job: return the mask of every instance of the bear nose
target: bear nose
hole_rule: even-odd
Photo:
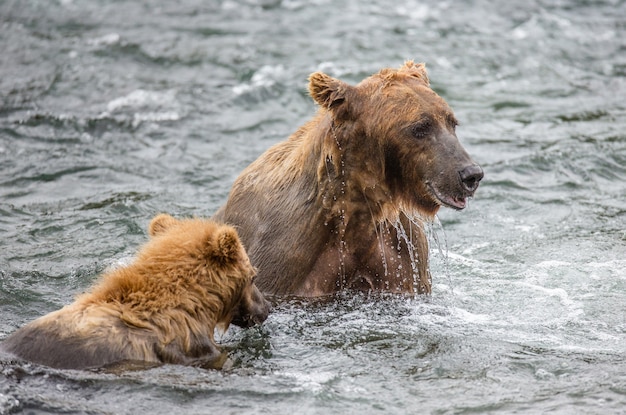
[[[460,177],[464,188],[469,192],[474,192],[478,187],[479,183],[484,176],[484,173],[481,167],[475,164],[466,167],[459,172]]]

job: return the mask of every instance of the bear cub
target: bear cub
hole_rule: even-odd
[[[23,359],[56,368],[69,369],[82,369],[120,366],[126,364],[154,364],[165,363],[220,367],[223,357],[214,339],[214,328],[219,327],[225,330],[231,323],[243,327],[250,327],[263,322],[269,314],[270,306],[253,282],[256,273],[234,228],[208,220],[198,219],[178,219],[166,214],[160,214],[151,221],[148,231],[151,238],[130,265],[106,272],[90,291],[80,296],[70,305],[37,319],[14,332],[0,345],[0,349]]]

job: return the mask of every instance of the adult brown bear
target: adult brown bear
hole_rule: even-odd
[[[431,280],[428,268],[428,244],[423,221],[432,219],[441,205],[462,210],[479,185],[484,173],[462,147],[455,134],[456,119],[446,102],[430,88],[425,66],[408,61],[399,70],[385,69],[353,86],[319,72],[310,76],[309,92],[320,108],[316,116],[297,131],[286,141],[273,146],[242,172],[235,182],[225,205],[213,217],[236,227],[254,266],[259,269],[257,284],[264,293],[278,295],[319,296],[347,288],[405,293],[430,293]]]
[[[226,328],[231,322],[245,328],[263,322],[269,314],[269,305],[253,283],[254,270],[236,233],[232,227],[201,219],[178,220],[163,213],[152,220],[149,227],[150,240],[139,253],[132,264],[104,274],[100,282],[70,305],[40,318],[17,330],[0,345],[0,349],[24,359],[56,368],[82,369],[132,363],[173,363],[219,367],[223,359],[214,341],[214,330],[217,325]]]

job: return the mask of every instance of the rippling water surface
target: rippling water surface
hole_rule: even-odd
[[[450,103],[462,123],[456,132],[470,153],[484,168],[487,175],[470,207],[464,212],[441,211],[432,238],[433,296],[415,299],[347,294],[323,301],[281,303],[261,329],[231,329],[219,339],[231,356],[227,369],[221,372],[174,366],[118,374],[54,370],[0,358],[0,413],[139,413],[406,414],[519,413],[594,414],[625,413],[626,397],[626,3],[622,0],[497,2],[274,0],[204,1],[7,1],[0,6],[0,340],[32,319],[63,306],[89,286],[104,268],[129,257],[146,238],[145,226],[155,213],[210,216],[225,200],[231,183],[241,170],[272,144],[285,138],[316,111],[306,92],[306,76],[317,69],[353,83],[383,67],[398,67],[406,58],[426,62],[434,89]]]

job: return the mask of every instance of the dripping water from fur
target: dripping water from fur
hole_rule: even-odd
[[[436,248],[436,255],[431,255],[431,259],[439,259],[441,263],[441,268],[442,276],[446,278],[447,283],[450,288],[450,294],[454,297],[453,282],[451,278],[450,268],[449,251],[447,237],[442,223],[437,214],[432,221],[428,222],[425,228],[426,230],[429,243],[429,247],[431,240],[434,244],[434,248]]]
[[[419,292],[419,270],[418,266],[420,261],[428,261],[428,255],[424,258],[420,258],[418,247],[414,244],[413,236],[414,232],[413,227],[420,229],[426,229],[430,228],[430,221],[426,220],[416,213],[409,214],[405,212],[405,214],[408,219],[408,225],[409,229],[406,229],[402,222],[398,219],[391,223],[391,225],[396,231],[398,244],[397,251],[401,253],[401,245],[403,241],[407,247],[407,251],[410,258],[411,268],[413,280],[413,289],[416,294]]]
[[[443,225],[440,220],[438,216],[435,216],[433,221],[428,221],[425,223],[425,227],[429,241],[432,240],[435,244],[438,252],[447,264],[448,260],[448,246],[447,239]]]
[[[413,278],[413,288],[415,293],[419,293],[419,270],[418,266],[421,261],[429,261],[428,255],[424,258],[420,258],[418,247],[413,239],[414,232],[414,228],[423,230],[426,234],[428,242],[428,253],[432,245],[442,262],[444,274],[449,281],[448,262],[448,244],[444,228],[438,216],[434,216],[433,220],[428,220],[424,218],[418,213],[412,213],[410,214],[405,212],[408,222],[408,230],[400,219],[391,220],[384,220],[379,222],[376,227],[376,232],[380,248],[381,258],[384,268],[385,276],[389,275],[393,272],[385,254],[385,240],[383,236],[385,232],[389,233],[392,227],[396,232],[397,238],[397,247],[391,247],[393,251],[398,252],[398,258],[400,258],[403,243],[406,245],[408,254],[410,258],[411,269]],[[399,263],[397,267],[403,267]],[[397,268],[396,272],[401,270]]]

